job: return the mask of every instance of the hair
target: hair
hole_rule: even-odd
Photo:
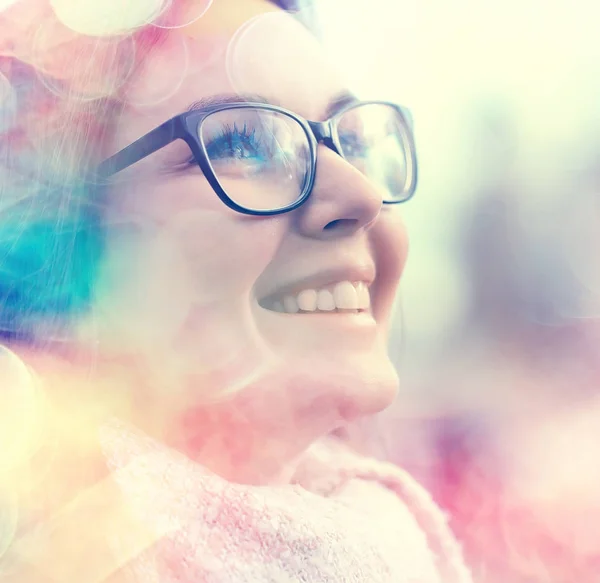
[[[0,385],[20,383],[15,390],[34,403],[44,392],[24,387],[37,385],[37,377],[15,355],[2,348],[2,344],[32,347],[40,353],[57,337],[69,338],[69,327],[92,307],[93,293],[103,255],[105,234],[102,185],[88,177],[105,154],[106,143],[126,103],[123,97],[129,79],[170,34],[170,30],[149,24],[113,37],[94,37],[75,33],[60,22],[48,4],[46,9],[33,0],[23,0],[0,14],[0,204]],[[66,460],[56,459],[56,453],[36,453],[36,460],[30,459],[37,443],[20,452],[14,465],[5,464],[16,444],[3,448],[0,457],[0,508],[13,503],[3,497],[7,480],[25,486],[27,500],[51,497],[52,487],[39,476],[38,462],[50,466],[59,477],[63,467],[69,477],[73,463],[83,466],[93,460],[94,444],[88,440],[95,417],[102,414],[96,393],[89,396],[75,380],[63,382],[60,407],[39,413],[34,406],[8,414],[18,442],[28,439],[30,426],[57,439]],[[20,516],[13,526],[0,523],[0,530],[7,528],[9,541],[0,539],[0,576],[11,560],[11,529],[18,533],[29,529]],[[299,16],[300,3],[281,0],[272,3]],[[176,11],[189,0],[171,0],[170,10]],[[118,388],[101,398],[112,406],[109,394],[119,393]],[[40,38],[40,30],[51,31],[47,38]],[[21,413],[32,423],[22,426]],[[16,507],[25,508],[27,503],[19,499]],[[17,371],[6,376],[8,366]],[[70,398],[77,400],[73,409]],[[119,394],[114,399],[126,399]]]
[[[97,39],[66,33],[66,43],[81,60],[65,74],[65,54],[60,49],[65,37],[54,39],[58,47],[55,54],[45,54],[43,62],[36,62],[34,50],[26,46],[14,47],[5,38],[4,49],[0,49],[0,80],[6,87],[0,111],[0,339],[33,342],[62,334],[71,320],[89,309],[103,245],[102,209],[99,186],[85,178],[88,173],[99,160],[112,121],[123,104],[119,92],[120,80],[116,74],[103,86],[91,76],[114,70],[123,75],[131,72],[160,42],[165,29],[145,28],[123,39]],[[131,63],[126,53],[135,45],[136,63]],[[61,26],[56,24],[57,35],[65,34]],[[8,23],[0,20],[3,36]]]
[[[128,79],[169,34],[168,29],[148,24],[113,37],[96,37],[79,34],[66,27],[49,7],[31,6],[29,0],[23,0],[0,14],[0,224],[0,341],[37,344],[68,335],[69,325],[90,309],[104,245],[101,187],[85,178],[100,160],[105,142],[124,102],[122,95]],[[271,0],[276,6],[293,13],[313,16],[312,6],[305,0]],[[173,0],[168,10],[176,14],[189,0]]]

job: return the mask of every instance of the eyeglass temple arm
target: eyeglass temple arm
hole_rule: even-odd
[[[105,178],[113,175],[134,164],[153,153],[161,149],[177,139],[184,138],[185,131],[178,116],[169,120],[143,136],[134,142],[99,164],[96,170],[97,175]]]

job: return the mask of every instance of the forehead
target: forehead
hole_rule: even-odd
[[[147,120],[148,124],[153,125],[185,111],[191,103],[204,97],[226,93],[248,93],[258,95],[311,119],[321,118],[329,100],[343,89],[343,82],[325,57],[317,40],[299,23],[287,14],[279,11],[253,15],[233,28],[230,23],[215,19],[193,29],[170,32],[163,44],[156,48],[144,62],[136,78],[131,84],[125,97],[132,112]],[[158,98],[153,101],[151,97],[161,85],[167,85],[172,91],[167,98]]]

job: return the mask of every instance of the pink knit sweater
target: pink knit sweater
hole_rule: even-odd
[[[393,465],[361,457],[334,439],[322,440],[306,452],[292,485],[274,487],[240,485],[227,482],[177,453],[122,424],[115,422],[102,429],[101,439],[104,450],[129,512],[152,533],[146,544],[133,543],[126,532],[110,541],[116,555],[129,548],[129,556],[123,556],[119,572],[125,581],[144,583],[314,583],[469,583],[471,579],[443,515],[426,492],[406,473]]]

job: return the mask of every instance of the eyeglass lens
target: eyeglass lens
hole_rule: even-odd
[[[409,190],[412,184],[412,157],[407,126],[403,118],[396,108],[385,104],[365,104],[346,111],[338,121],[338,136],[341,153],[344,158],[364,174],[381,191],[384,202],[398,202],[403,200],[410,194]]]
[[[255,108],[234,108],[216,112],[205,118],[200,128],[200,137],[212,168],[222,188],[235,203],[250,210],[265,211],[284,208],[296,202],[301,195],[311,166],[308,139],[302,126],[293,117],[271,110]]]

